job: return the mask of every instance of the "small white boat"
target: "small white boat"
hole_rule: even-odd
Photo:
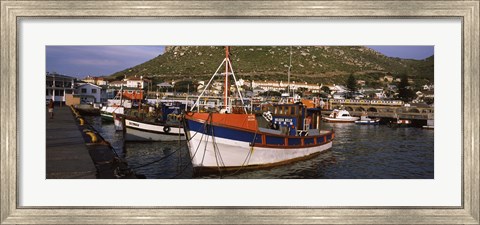
[[[367,116],[361,116],[360,120],[355,121],[355,124],[366,125],[378,125],[380,121],[380,119],[374,119],[370,118]]]
[[[185,135],[184,130],[180,123],[158,123],[143,121],[138,119],[126,117],[125,120],[125,126],[126,130],[124,139],[127,141],[170,141],[185,140]]]
[[[348,111],[342,109],[342,110],[335,109],[329,116],[324,118],[324,120],[328,122],[343,123],[352,123],[360,119],[359,117],[352,117]]]
[[[412,123],[412,121],[410,120],[402,119],[398,119],[395,121],[389,121],[391,122],[387,124],[387,126],[395,128],[396,127],[406,127],[411,125]]]
[[[125,108],[130,109],[132,106],[131,100],[127,100],[123,99],[123,87],[122,87],[115,97],[116,98],[107,100],[107,104],[100,109],[100,114],[102,119],[106,121],[111,121],[116,123],[116,129],[119,121],[115,122],[113,114],[122,115],[126,114],[125,113]]]
[[[101,118],[108,121],[114,121],[114,119],[113,114],[117,114],[122,115],[124,114],[124,109],[126,109],[122,106],[103,106],[100,111]]]

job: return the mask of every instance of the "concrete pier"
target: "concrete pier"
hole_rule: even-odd
[[[54,110],[54,118],[50,119],[47,109],[46,122],[46,179],[95,179],[96,177],[97,170],[90,155],[81,132],[78,128],[75,120],[69,107],[65,106],[61,107],[57,106]]]

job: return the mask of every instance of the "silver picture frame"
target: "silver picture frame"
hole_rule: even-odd
[[[480,86],[479,65],[479,1],[386,1],[382,0],[374,1],[82,1],[17,1],[1,0],[1,33],[0,120],[1,127],[0,184],[0,224],[480,224],[479,149],[480,126],[479,121]],[[291,18],[295,17],[360,18],[460,18],[462,22],[462,149],[462,207],[456,207],[278,207],[92,207],[38,207],[32,208],[19,206],[18,197],[19,184],[18,173],[19,167],[18,140],[21,133],[17,131],[19,118],[17,113],[18,89],[18,22],[21,18],[38,17],[82,18],[111,17],[158,17],[159,14],[163,17],[186,18]]]

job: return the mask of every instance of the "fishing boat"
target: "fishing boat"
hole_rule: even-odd
[[[327,117],[326,117],[323,119],[327,122],[338,123],[352,123],[360,119],[359,117],[355,117],[351,116],[349,112],[347,110],[341,109],[334,109],[331,114]]]
[[[100,115],[103,121],[114,122],[114,118],[113,114],[121,115],[125,114],[125,109],[131,108],[132,104],[131,105],[131,101],[123,99],[123,88],[122,86],[120,90],[117,94],[114,99],[110,99],[106,102],[108,103],[100,109]]]
[[[159,117],[155,116],[146,117],[134,116],[125,116],[124,119],[125,135],[124,139],[127,141],[170,141],[185,140],[185,133],[183,129],[182,116],[183,108],[182,104],[161,104],[161,112]]]
[[[360,120],[355,121],[355,124],[364,125],[378,125],[380,121],[380,119],[376,118],[377,119],[373,119],[367,116],[369,115],[365,114],[360,117]]]
[[[111,105],[103,106],[100,111],[100,115],[102,119],[102,120],[107,121],[113,122],[114,120],[113,114],[117,114],[122,115],[125,113],[125,107],[118,105],[113,104]]]
[[[331,148],[335,136],[333,130],[319,130],[321,117],[320,110],[309,110],[302,104],[273,104],[266,110],[255,114],[247,111],[247,106],[232,106],[228,92],[224,90],[223,107],[219,112],[199,112],[199,100],[208,88],[214,77],[221,76],[225,79],[224,87],[229,87],[228,77],[233,77],[235,85],[237,84],[235,75],[229,57],[229,50],[227,46],[225,58],[206,86],[189,112],[184,113],[185,131],[192,164],[196,172],[208,170],[218,171],[231,170],[239,170],[245,168],[259,168],[280,165],[308,158]],[[242,103],[243,99],[237,85],[237,94]],[[224,64],[226,73],[218,73]]]

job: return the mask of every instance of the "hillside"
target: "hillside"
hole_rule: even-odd
[[[292,49],[292,57],[291,80],[304,81],[315,83],[343,83],[349,74],[353,74],[359,79],[364,79],[373,86],[383,74],[390,73],[395,76],[403,73],[407,74],[419,83],[433,83],[433,56],[423,60],[410,60],[388,57],[369,48],[357,46],[313,46],[307,47],[295,45]],[[225,51],[223,46],[175,46],[166,48],[165,53],[137,66],[113,74],[108,78],[117,80],[124,77],[139,76],[149,77],[157,82],[175,79],[206,79],[212,75],[224,58]],[[284,46],[235,46],[230,49],[233,67],[238,78],[260,80],[287,80],[290,52],[290,47]]]

